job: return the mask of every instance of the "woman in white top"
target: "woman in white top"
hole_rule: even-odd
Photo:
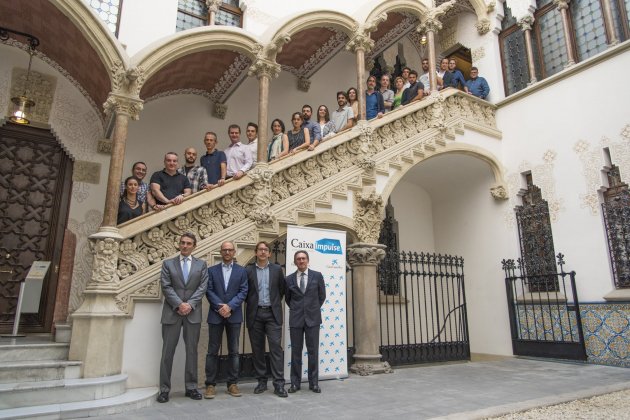
[[[352,87],[348,89],[347,94],[348,100],[348,104],[352,109],[355,117],[358,121],[359,116],[358,103],[358,98],[357,89],[353,87]]]
[[[285,133],[285,126],[283,122],[279,119],[274,119],[271,125],[271,129],[273,134],[268,149],[268,161],[273,161],[271,160],[277,159],[286,155],[289,153],[289,141],[287,136]]]
[[[324,105],[319,105],[317,113],[318,122],[320,126],[322,140],[325,140],[335,135],[336,134],[335,129],[334,123],[330,120],[330,116],[328,108]]]

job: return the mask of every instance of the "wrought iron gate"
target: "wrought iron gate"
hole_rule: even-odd
[[[470,352],[464,283],[463,258],[457,256],[389,250],[379,268],[379,300],[381,331],[381,343],[380,350],[384,361],[388,361],[391,365],[398,365],[459,360],[470,360]]]
[[[513,348],[514,355],[520,355],[580,360],[587,360],[578,299],[575,283],[575,272],[564,272],[565,263],[563,254],[557,254],[559,272],[528,274],[522,259],[515,261],[511,259],[502,261],[502,266],[504,271]]]

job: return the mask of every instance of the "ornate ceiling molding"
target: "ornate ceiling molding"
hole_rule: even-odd
[[[294,75],[299,78],[308,79],[318,70],[337,54],[341,50],[343,49],[348,39],[346,34],[334,28],[326,28],[336,33],[327,40],[310,58],[297,69],[291,66],[285,65],[281,66],[283,71],[286,71]]]
[[[412,30],[419,24],[419,20],[413,16],[406,16],[400,23],[396,25],[377,41],[376,41],[373,49],[366,59],[373,60],[375,56],[381,53]]]

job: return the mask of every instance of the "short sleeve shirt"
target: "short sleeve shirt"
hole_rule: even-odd
[[[155,183],[160,185],[160,190],[165,197],[170,200],[179,195],[184,193],[184,189],[188,188],[191,189],[191,184],[186,176],[179,173],[170,176],[165,170],[154,172],[151,177],[150,182],[151,184]],[[160,201],[156,196],[156,201],[160,204],[167,204]]]
[[[208,181],[208,184],[213,185],[217,184],[221,176],[221,163],[225,163],[227,166],[227,159],[225,153],[222,151],[216,149],[210,154],[206,153],[200,160],[201,165],[206,169]]]

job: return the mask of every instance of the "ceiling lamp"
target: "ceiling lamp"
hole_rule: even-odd
[[[1,27],[0,28],[0,40],[4,41],[8,40],[10,33],[21,36],[26,38],[29,46],[28,50],[29,56],[29,61],[23,93],[21,95],[10,98],[14,106],[9,120],[15,123],[22,124],[30,124],[30,120],[28,118],[30,110],[35,104],[33,100],[29,98],[28,93],[31,75],[31,69],[33,56],[35,52],[35,48],[39,45],[39,39],[29,34]]]

